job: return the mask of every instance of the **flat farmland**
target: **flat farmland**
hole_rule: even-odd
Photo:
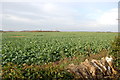
[[[109,53],[110,51],[111,44],[114,40],[115,36],[117,36],[117,33],[98,32],[97,32],[3,32],[2,35],[2,62],[3,66],[8,63],[11,62],[18,65],[26,64],[29,65],[40,65],[46,63],[58,61],[66,57],[73,57],[79,55],[83,56],[88,56],[91,54],[97,54],[103,50],[107,50]]]

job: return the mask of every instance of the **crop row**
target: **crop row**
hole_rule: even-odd
[[[94,54],[98,53],[104,49],[109,50],[110,48],[110,44],[114,39],[114,37],[118,34],[112,33],[98,33],[86,32],[88,33],[80,32],[32,32],[34,33],[28,32],[9,32],[7,33],[3,33],[2,46],[2,64],[4,65],[9,62],[11,62],[15,64],[24,64],[24,63],[29,65],[34,64],[40,64],[57,61],[64,58],[65,57],[72,57],[78,55],[86,56],[90,54]]]

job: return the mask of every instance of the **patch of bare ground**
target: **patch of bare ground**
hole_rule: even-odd
[[[27,37],[25,36],[10,36],[13,37],[17,37],[15,38],[20,37]]]

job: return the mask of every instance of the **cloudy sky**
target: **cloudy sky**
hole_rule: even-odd
[[[116,2],[111,0],[111,1],[93,1],[89,2],[87,1],[81,2],[83,1],[69,0],[64,1],[48,0],[44,0],[46,1],[40,0],[42,1],[33,1],[19,2],[14,1],[10,2],[9,1],[3,2],[0,3],[1,6],[0,7],[1,8],[0,15],[1,20],[0,21],[2,22],[0,25],[0,27],[1,25],[3,30],[19,30],[17,31],[24,30],[50,30],[69,31],[118,31],[118,20],[117,22],[118,16],[118,4],[117,0]]]

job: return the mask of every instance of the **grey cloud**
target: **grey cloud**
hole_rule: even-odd
[[[72,8],[72,6],[70,4],[66,3],[60,3],[56,2],[54,3],[52,2],[50,3],[51,5],[45,6],[49,9],[44,8],[44,5],[49,3],[47,2],[41,2],[37,3],[27,2],[19,2],[21,3],[16,2],[6,3],[7,2],[3,3],[3,30],[42,30],[53,30],[70,31],[80,31],[85,30],[83,31],[90,30],[88,31],[102,30],[111,30],[112,32],[113,28],[111,26],[104,29],[104,26],[100,27],[92,27],[92,23],[93,24],[96,22],[95,19],[92,19],[86,15],[81,15],[80,11],[77,11],[77,6],[76,8]],[[52,4],[53,6],[53,11],[52,9]],[[81,9],[81,11],[83,10],[85,9]],[[74,2],[74,4],[73,7],[75,4]],[[51,8],[49,8],[50,6]],[[49,10],[50,9],[52,10]]]

